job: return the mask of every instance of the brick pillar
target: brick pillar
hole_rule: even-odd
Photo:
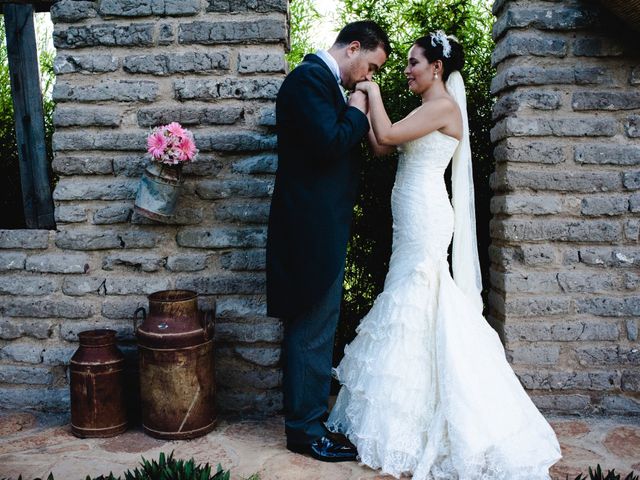
[[[581,0],[538,1],[497,1],[494,6],[496,48],[492,57],[498,71],[491,87],[497,99],[493,112],[496,123],[491,135],[495,145],[496,171],[493,177],[491,272],[490,306],[493,320],[502,326],[508,356],[519,378],[542,409],[568,412],[640,413],[640,354],[638,339],[640,267],[640,192],[640,128],[640,63],[634,34],[595,3]]]
[[[66,365],[77,344],[77,332],[98,326],[117,329],[124,349],[133,351],[132,314],[150,292],[170,288],[192,289],[201,294],[202,307],[208,309],[217,300],[217,365],[218,399],[221,410],[271,412],[281,409],[279,360],[281,324],[265,316],[265,257],[266,225],[275,169],[274,99],[285,73],[284,49],[288,41],[286,0],[255,1],[249,0],[105,0],[95,1],[61,0],[52,6],[56,57],[54,169],[59,178],[54,194],[58,232],[0,231],[0,295],[4,295],[0,309],[0,406],[67,407]],[[185,169],[186,181],[175,216],[166,224],[158,224],[133,215],[133,198],[146,161],[146,137],[152,126],[176,120],[193,131],[201,155]]]

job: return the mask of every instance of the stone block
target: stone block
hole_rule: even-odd
[[[571,67],[567,66],[557,67],[546,67],[531,65],[510,65],[494,77],[491,83],[491,93],[495,94],[505,89],[518,86],[539,85],[551,85],[555,84],[564,85],[570,84],[585,85],[598,85],[611,83],[613,80],[610,72],[601,67],[587,67],[579,66]]]
[[[241,358],[255,365],[265,367],[275,367],[279,365],[281,353],[281,348],[276,346],[272,347],[261,347],[241,346],[237,346],[233,349]]]
[[[97,17],[96,6],[96,2],[92,1],[68,0],[58,0],[51,5],[50,12],[52,21],[56,23],[73,23],[78,21]]]
[[[195,100],[208,101],[219,98],[228,99],[234,98],[243,100],[254,99],[266,99],[275,100],[278,91],[282,82],[282,78],[251,78],[237,79],[233,78],[219,79],[199,79],[179,79],[174,81],[174,96],[178,101]]]
[[[637,66],[632,68],[629,78],[629,84],[634,85],[639,85],[640,83],[640,66]]]
[[[55,109],[53,120],[55,127],[83,126],[105,126],[116,127],[120,125],[122,113],[117,109],[112,108],[90,107],[85,107],[81,109],[61,106]]]
[[[507,117],[498,122],[491,132],[491,138],[494,143],[509,136],[535,136],[574,137],[613,137],[618,131],[618,124],[614,119],[589,117],[590,118],[553,118],[549,119],[539,118],[533,119],[529,118]]]
[[[152,16],[150,15],[165,16],[190,16],[195,15],[200,12],[200,2],[197,0],[138,0],[134,1],[130,0],[101,0],[99,12],[103,16],[130,17]]]
[[[226,13],[230,13],[234,14],[246,12],[267,13],[274,12],[287,13],[287,0],[263,0],[259,1],[251,0],[207,0],[208,2],[207,12]]]
[[[532,139],[510,138],[506,138],[497,145],[494,150],[494,157],[497,162],[537,163],[548,164],[554,164],[563,163],[569,156],[569,150],[567,146],[556,142],[537,141]]]
[[[494,292],[490,292],[490,300],[493,306],[501,313],[508,315],[527,317],[541,317],[559,315],[567,315],[571,309],[571,300],[565,297],[540,295],[533,297],[523,297],[515,295],[505,295],[506,298],[501,298]]]
[[[620,215],[628,212],[629,208],[629,202],[626,196],[591,196],[583,198],[582,202],[581,213],[587,216],[611,216]]]
[[[502,272],[491,270],[491,285],[504,292],[511,293],[560,293],[561,291],[557,276],[559,275],[554,272],[536,272],[532,271],[522,272]]]
[[[626,247],[622,246],[608,247],[597,247],[590,246],[578,249],[578,256],[579,262],[591,266],[614,267],[631,267],[640,265],[640,254],[636,247]]]
[[[631,190],[635,190],[640,189],[640,171],[628,171],[623,174],[623,184],[625,188]]]
[[[558,345],[517,345],[507,350],[507,357],[510,363],[538,365],[552,365],[556,364],[559,358],[560,348]]]
[[[56,281],[49,278],[37,276],[4,275],[0,277],[0,295],[40,296],[50,294],[56,291],[58,286]]]
[[[247,73],[284,73],[286,67],[284,54],[281,52],[242,51],[238,55],[238,72],[242,74]]]
[[[120,63],[118,59],[112,55],[98,54],[89,55],[69,54],[57,54],[54,60],[54,74],[61,75],[72,73],[97,73],[114,72],[120,68]]]
[[[87,215],[86,210],[83,206],[79,205],[66,205],[58,205],[55,209],[55,221],[59,223],[74,223],[85,222],[87,219]]]
[[[216,206],[214,214],[217,220],[231,222],[265,224],[268,222],[270,207],[270,203],[253,203],[251,204],[227,204]]]
[[[282,373],[280,369],[269,368],[248,364],[244,361],[227,358],[217,359],[216,372],[216,382],[220,385],[225,387],[246,389],[248,387],[260,390],[279,387],[281,383]]]
[[[612,389],[619,385],[620,380],[618,372],[565,372],[553,371],[547,372],[543,371],[529,372],[519,370],[516,372],[525,389],[548,390],[574,390],[578,389],[596,391],[607,391]]]
[[[141,277],[108,277],[105,284],[106,294],[109,295],[148,295],[157,291],[166,290],[171,289],[171,279],[160,277],[153,275],[148,275]]]
[[[158,41],[158,45],[169,45],[174,43],[175,39],[175,33],[173,25],[169,24],[163,24],[159,26]]]
[[[196,194],[203,199],[213,200],[242,197],[249,198],[269,198],[273,193],[274,181],[248,177],[241,179],[227,179],[205,180],[199,182],[196,186]]]
[[[597,273],[599,274],[592,274],[585,272],[571,271],[569,272],[561,272],[557,274],[557,279],[560,286],[564,292],[578,292],[582,293],[591,292],[608,292],[622,290],[624,289],[624,282],[622,278],[613,274]]]
[[[55,155],[52,165],[54,172],[66,175],[89,174],[109,174],[113,173],[112,159],[107,156],[70,156],[58,151]]]
[[[634,319],[629,319],[625,321],[625,325],[627,334],[627,339],[632,342],[635,342],[638,338],[638,321]]]
[[[138,81],[126,80],[101,80],[92,84],[84,85],[63,81],[57,81],[53,90],[53,99],[57,102],[86,102],[90,103],[107,101],[124,102],[151,102],[157,99],[159,91],[159,86],[156,82],[143,80]]]
[[[519,250],[521,251],[522,261],[525,265],[532,266],[548,265],[555,262],[557,257],[556,251],[551,245],[522,245]]]
[[[53,317],[68,318],[87,318],[93,315],[93,306],[89,303],[83,302],[75,299],[57,298],[50,298],[45,302],[35,302],[29,298],[12,298],[5,301],[0,304],[0,315],[4,315],[14,317],[55,318]]]
[[[266,251],[263,249],[258,249],[256,250],[238,250],[227,253],[220,256],[220,264],[223,269],[235,270],[240,271],[244,270],[257,271],[266,269]]]
[[[17,270],[23,270],[25,266],[27,255],[23,253],[11,252],[0,252],[0,272],[10,271]]]
[[[256,323],[248,323],[220,322],[216,324],[215,336],[215,340],[221,342],[231,342],[254,343],[260,342],[279,343],[282,338],[283,329],[280,321],[268,321]]]
[[[636,348],[628,348],[617,345],[615,346],[598,346],[578,347],[576,350],[576,355],[580,364],[592,366],[595,365],[609,365],[613,366],[622,365],[640,365],[640,350]]]
[[[603,317],[631,317],[640,315],[640,297],[608,297],[602,296],[600,297],[588,297],[575,300],[576,313],[581,314],[588,314]]]
[[[623,46],[620,42],[604,37],[593,37],[589,38],[579,38],[573,41],[573,54],[576,56],[599,57],[612,57],[621,56],[624,52]]]
[[[123,61],[123,71],[133,74],[151,74],[161,76],[173,75],[177,73],[219,73],[229,70],[230,63],[228,51],[221,51],[208,53],[190,52],[179,54],[145,55],[134,55],[125,57]]]
[[[491,199],[491,212],[495,214],[503,213],[511,215],[516,214],[521,214],[542,215],[558,213],[563,211],[563,199],[558,196],[551,196],[547,195],[543,196],[525,194],[521,195],[513,194],[515,195],[495,196]]]
[[[504,332],[507,345],[510,346],[512,342],[519,342],[523,341],[532,342],[564,342],[587,341],[619,341],[620,337],[620,331],[618,325],[614,323],[589,322],[583,321],[581,322],[562,320],[555,323],[551,322],[541,322],[534,320],[520,323],[511,323],[507,322],[504,327]]]
[[[275,389],[264,391],[236,391],[224,388],[216,392],[217,399],[221,412],[238,413],[250,413],[259,412],[276,415],[282,412],[283,404],[281,389]],[[263,2],[255,2],[260,5]],[[213,1],[221,1],[219,0],[210,0]]]
[[[232,163],[231,168],[234,173],[255,174],[273,174],[277,171],[278,158],[276,153],[265,153],[259,155],[243,158]]]
[[[527,108],[535,110],[557,110],[561,104],[561,95],[556,92],[531,91],[525,92],[515,92],[500,96],[493,108],[493,119],[496,120],[508,115],[515,113]]]
[[[35,364],[42,363],[42,355],[43,347],[42,345],[31,340],[29,341],[20,340],[18,341],[13,341],[6,344],[2,347],[0,347],[0,358],[9,360],[10,361]]]
[[[46,387],[48,388],[30,388],[27,397],[23,389],[15,388],[0,388],[0,407],[16,410],[28,408],[44,411],[53,412],[63,412],[65,413],[69,411],[69,387],[59,388]]]
[[[636,371],[623,371],[621,379],[621,387],[622,391],[629,392],[640,392],[640,373]]]
[[[53,374],[50,369],[46,367],[42,367],[15,365],[3,365],[0,369],[0,382],[6,384],[29,385],[50,385],[53,381]]]
[[[228,125],[236,123],[244,117],[244,108],[237,105],[217,105],[208,107],[173,107],[169,108],[159,107],[151,107],[139,109],[137,115],[138,125],[142,127],[152,127],[169,123],[173,121],[180,122],[183,126],[196,125]]]
[[[266,244],[266,228],[250,227],[240,227],[236,228],[228,227],[214,227],[210,228],[182,228],[177,235],[176,240],[179,246],[183,247],[200,248],[227,248],[240,247],[244,248],[259,247],[264,247]]]
[[[617,92],[607,91],[589,92],[582,91],[580,92],[574,92],[572,98],[572,108],[576,111],[601,110],[615,111],[616,110],[631,110],[640,108],[640,93],[636,92]]]
[[[256,294],[262,294],[266,293],[266,283],[264,274],[251,272],[245,273],[234,272],[233,274],[223,273],[213,276],[209,275],[203,276],[195,275],[178,277],[175,282],[175,287],[178,289],[194,290],[202,294],[220,295]]]
[[[56,186],[53,195],[54,200],[116,200],[131,199],[135,198],[136,193],[138,186],[138,181],[133,179],[116,177],[106,178],[86,178],[79,182],[77,177],[70,177],[68,178],[61,178]]]
[[[201,44],[208,45],[213,44],[246,43],[286,42],[288,35],[284,18],[280,19],[274,18],[263,18],[258,20],[219,21],[215,22],[198,21],[190,23],[183,23],[179,25],[178,36],[179,44]]]
[[[113,172],[118,176],[135,177],[138,181],[145,168],[150,161],[146,156],[140,155],[124,155],[122,156],[118,155],[113,158]]]
[[[593,26],[597,20],[597,11],[584,5],[565,5],[551,8],[535,5],[522,7],[511,4],[503,12],[493,27],[493,35],[494,39],[498,39],[508,30],[514,28],[533,28],[541,30],[562,31],[571,31]]]
[[[575,159],[576,163],[591,164],[632,165],[636,165],[640,164],[640,146],[632,145],[614,145],[592,144],[581,144],[576,146],[575,151]]]
[[[216,318],[221,319],[252,317],[262,317],[266,316],[266,299],[264,296],[252,297],[224,296],[218,298],[216,306]]]
[[[13,340],[22,337],[30,337],[42,340],[52,337],[57,327],[53,320],[38,319],[36,320],[22,319],[0,318],[0,339],[5,340]]]
[[[89,263],[89,257],[84,254],[52,253],[51,254],[35,255],[29,256],[26,262],[25,269],[34,272],[67,274],[76,273],[84,274],[88,272],[90,268]]]
[[[47,230],[23,229],[25,230],[0,230],[0,249],[46,249],[49,245],[49,231]]]
[[[497,168],[493,181],[494,190],[516,192],[526,188],[536,191],[579,192],[590,193],[605,192],[621,190],[621,173],[604,171],[600,172],[588,171],[581,171],[576,169],[556,170],[514,169]]]
[[[77,349],[78,345],[65,342],[58,344],[47,344],[42,352],[42,362],[46,365],[69,365],[71,358]]]
[[[132,204],[126,203],[124,204],[118,204],[100,208],[95,211],[92,219],[92,223],[98,225],[107,224],[124,223],[129,221],[133,212]]]
[[[260,108],[257,114],[257,121],[258,125],[263,126],[273,127],[276,125],[276,121],[275,106],[264,107]]]
[[[53,33],[54,45],[56,49],[70,49],[88,47],[109,46],[107,47],[122,46],[135,47],[154,46],[154,37],[155,25],[150,23],[145,24],[141,23],[127,25],[105,24],[98,24],[82,26],[75,26],[67,28],[56,28]]]
[[[133,271],[154,272],[161,270],[166,262],[165,258],[156,254],[119,252],[117,253],[108,255],[103,259],[102,266],[103,270],[111,271],[121,266]]]
[[[234,132],[224,132],[205,134],[207,133],[198,133],[194,134],[196,143],[200,151],[241,152],[267,150],[272,150],[276,148],[276,136],[271,134],[265,134],[249,131],[238,130]]]
[[[102,307],[101,314],[105,317],[111,319],[125,319],[130,320],[134,318],[134,313],[138,308],[143,307],[148,308],[148,300],[146,297],[142,297],[126,296],[128,297],[110,298],[106,298],[102,303]]]
[[[95,250],[108,249],[131,248],[154,248],[161,237],[161,234],[151,232],[131,230],[132,231],[121,231],[87,228],[77,228],[72,230],[59,231],[56,235],[56,245],[60,248],[74,250]]]
[[[207,263],[208,255],[204,254],[176,254],[168,257],[166,263],[166,269],[173,272],[183,272],[200,271],[206,269]]]
[[[633,398],[614,395],[608,395],[603,398],[602,403],[601,403],[604,413],[611,415],[611,414],[620,415],[640,415],[640,402]]]
[[[633,114],[628,117],[624,125],[625,130],[625,134],[630,138],[636,138],[640,137],[640,115]]]
[[[532,33],[525,33],[518,31],[510,31],[497,43],[491,58],[492,64],[495,66],[507,58],[515,56],[533,56],[556,57],[565,57],[568,49],[566,40],[561,37],[541,34],[540,32]]]
[[[513,241],[550,241],[573,242],[587,242],[591,243],[619,241],[622,237],[622,227],[619,222],[608,220],[560,220],[540,219],[524,220],[508,219],[499,221],[494,219],[490,225],[491,238]]]
[[[69,277],[65,278],[62,288],[63,294],[70,296],[98,295],[105,296],[105,277],[85,276],[80,276],[78,277]]]
[[[543,411],[554,412],[559,412],[564,414],[571,413],[578,414],[588,412],[592,409],[591,403],[591,399],[588,395],[572,394],[551,395],[547,394],[545,395],[531,395],[531,398],[537,408]]]
[[[624,233],[625,239],[634,242],[638,242],[640,238],[640,220],[635,218],[625,220],[624,227]]]

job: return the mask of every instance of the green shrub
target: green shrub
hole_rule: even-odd
[[[614,469],[608,471],[606,475],[602,472],[601,465],[600,467],[599,463],[594,471],[590,466],[588,470],[589,476],[583,475],[578,475],[574,480],[621,480],[621,474],[616,473]],[[639,480],[639,478],[632,470],[623,480]]]

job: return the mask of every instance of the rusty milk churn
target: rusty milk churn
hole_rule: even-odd
[[[187,439],[206,434],[214,428],[216,423],[213,342],[213,316],[198,311],[196,292],[185,290],[169,290],[156,292],[148,296],[149,312],[142,308],[136,310],[136,320],[139,313],[143,313],[143,323],[135,330],[138,340],[142,421],[145,432],[154,437],[166,439]]]
[[[79,332],[79,347],[72,357],[70,363],[71,432],[78,437],[109,437],[125,432],[127,423],[124,393],[124,357],[116,345],[116,331],[107,329],[98,329]]]

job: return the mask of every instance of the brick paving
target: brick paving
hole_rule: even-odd
[[[157,458],[160,452],[172,452],[179,458],[193,458],[200,463],[222,464],[224,468],[232,470],[232,480],[241,480],[257,473],[261,480],[376,480],[390,479],[354,462],[337,464],[322,463],[305,456],[294,454],[285,449],[282,417],[259,419],[222,419],[214,431],[203,437],[188,441],[162,441],[145,435],[139,427],[132,428],[120,436],[104,439],[78,439],[71,434],[67,416],[37,413],[0,411],[0,477],[17,478],[21,473],[24,480],[46,476],[51,471],[57,480],[84,479],[86,475],[95,476],[112,472],[119,476],[127,469],[137,466],[142,456],[148,459]],[[625,475],[632,470],[640,473],[640,417],[550,417],[550,421],[560,440],[564,457],[551,471],[553,480],[574,479],[577,474],[598,463],[605,469],[613,469]]]

